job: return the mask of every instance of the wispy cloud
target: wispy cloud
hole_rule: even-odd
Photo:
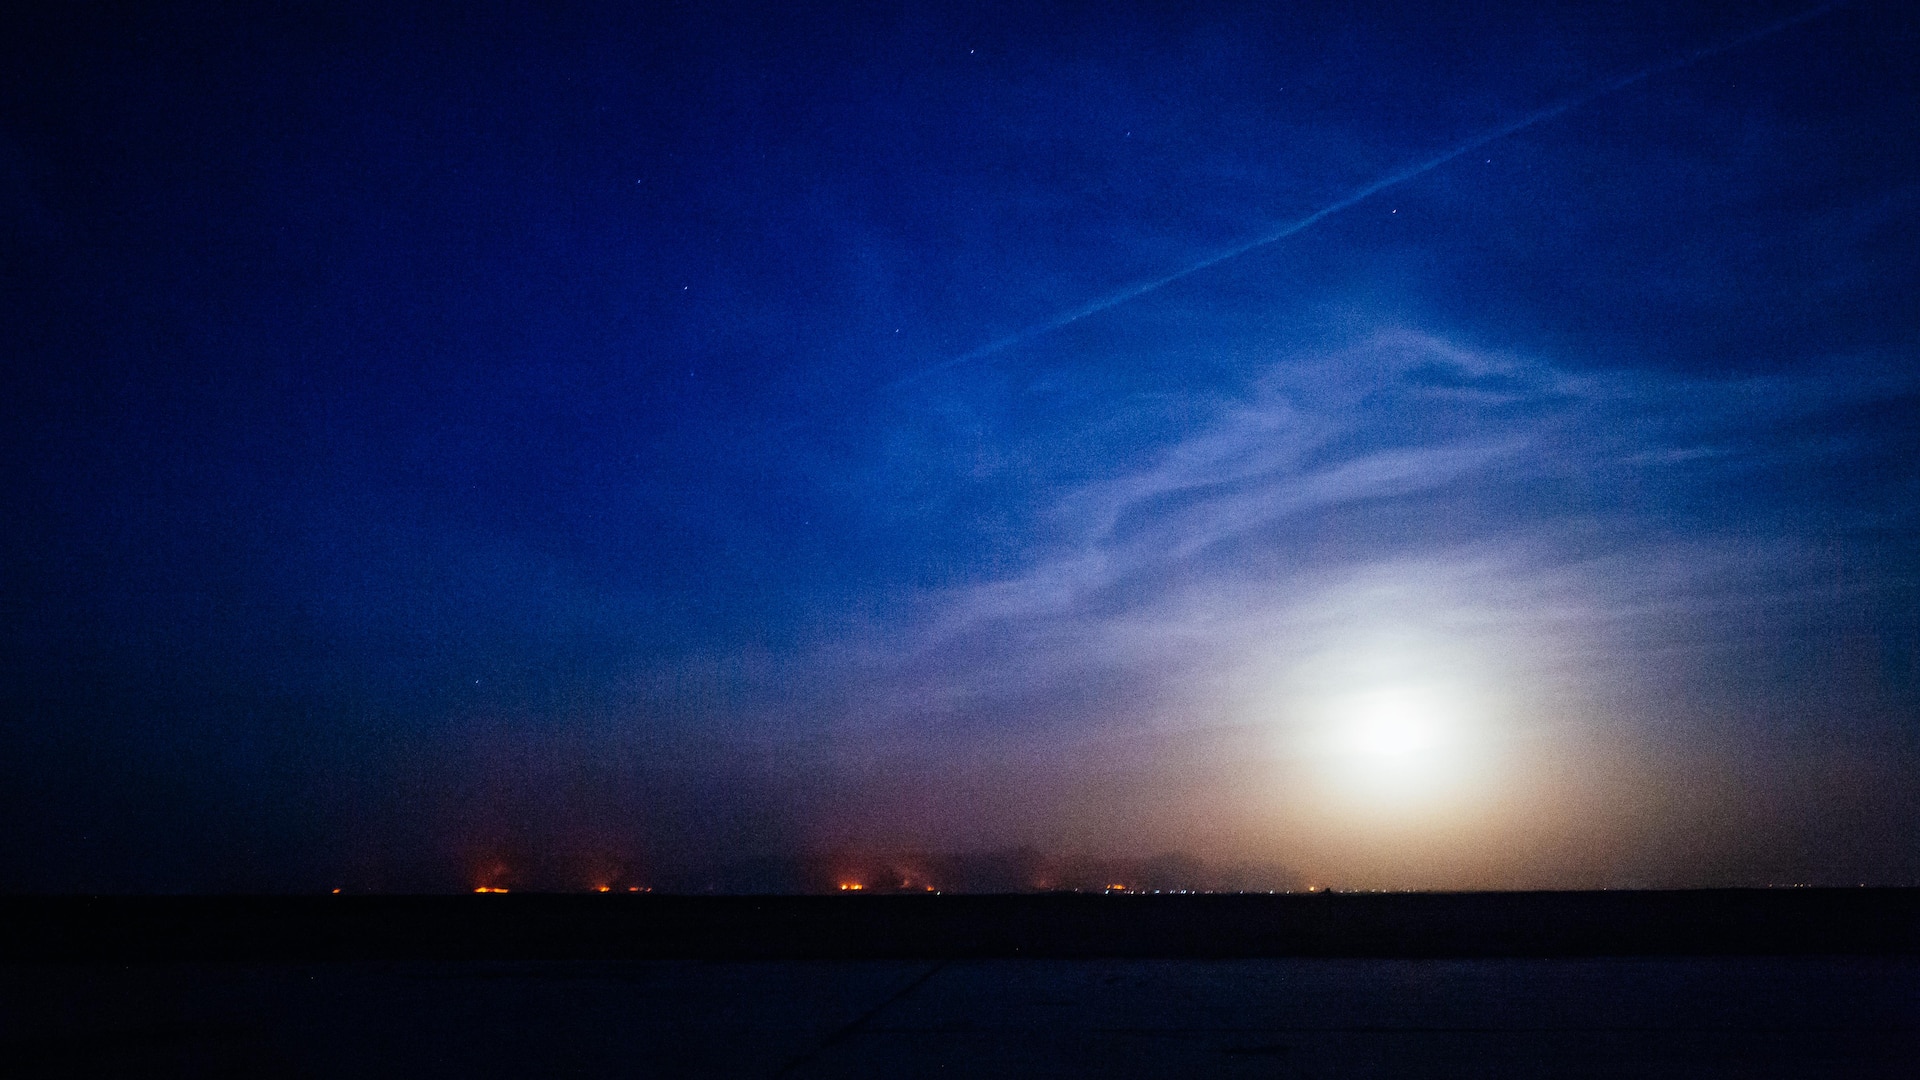
[[[1871,629],[1870,605],[1901,594],[1852,550],[1850,505],[1819,486],[1838,460],[1870,453],[1846,418],[1920,389],[1883,358],[1811,362],[1794,374],[1728,377],[1598,368],[1470,345],[1438,334],[1391,327],[1331,348],[1277,354],[1231,393],[1210,385],[1170,403],[1165,388],[1088,410],[1109,426],[1019,425],[985,387],[944,414],[1009,436],[1001,467],[916,480],[913,499],[940,485],[986,487],[1023,513],[1006,531],[1014,555],[949,587],[890,593],[857,624],[771,665],[757,712],[738,729],[809,820],[874,839],[964,846],[1011,835],[1046,843],[1188,844],[1340,866],[1343,823],[1321,818],[1313,745],[1342,698],[1409,687],[1461,703],[1486,768],[1504,770],[1476,795],[1506,807],[1419,858],[1461,859],[1571,845],[1558,857],[1577,862],[1604,843],[1653,844],[1651,829],[1702,837],[1717,827],[1700,772],[1706,746],[1721,782],[1792,798],[1814,752],[1861,753],[1832,737],[1785,765],[1768,726],[1870,732],[1897,708],[1862,662],[1807,648],[1807,641]],[[1086,467],[1085,441],[1123,432],[1104,467]],[[1487,879],[1436,868],[1434,883],[1533,880],[1511,867]],[[1745,742],[1727,747],[1717,734],[1736,713]],[[1053,439],[1070,468],[1041,469]]]
[[[1280,357],[1240,395],[1212,400],[1201,421],[1156,448],[1079,483],[1037,494],[1035,538],[1018,570],[935,592],[842,655],[859,675],[842,716],[910,728],[978,712],[1049,711],[1043,700],[1065,683],[1095,675],[1132,688],[1133,699],[1073,709],[1124,715],[1176,688],[1209,681],[1264,650],[1304,651],[1356,619],[1360,595],[1375,622],[1428,623],[1434,635],[1479,636],[1491,649],[1588,650],[1587,665],[1618,665],[1635,634],[1621,626],[1718,608],[1768,582],[1795,581],[1782,565],[1806,556],[1806,545],[1790,534],[1758,541],[1738,514],[1687,511],[1720,490],[1819,449],[1783,447],[1778,433],[1859,400],[1903,392],[1904,382],[1831,368],[1818,375],[1710,380],[1637,371],[1593,373],[1541,359],[1483,350],[1437,336],[1396,328],[1329,352]]]

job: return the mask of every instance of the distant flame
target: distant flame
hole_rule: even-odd
[[[607,884],[599,884],[594,887],[594,891],[600,893],[606,893],[611,891],[611,886]]]
[[[475,888],[474,893],[488,894],[492,893],[503,894],[508,893],[509,889],[502,887],[479,886]]]
[[[842,891],[860,891],[864,889],[864,885],[860,883],[841,883],[839,887]]]

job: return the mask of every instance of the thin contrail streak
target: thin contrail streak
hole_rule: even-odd
[[[1310,214],[1263,235],[1215,253],[1170,274],[1135,285],[1057,315],[1048,320],[895,380],[890,386],[898,386],[993,355],[1118,306],[1227,261],[1298,234],[1326,218],[1476,150],[1654,76],[1677,70],[1741,47],[1844,6],[1845,0],[1823,4],[1758,28],[1591,87],[1580,94],[1542,108],[1498,128],[1485,132],[1440,154],[1387,175]]]

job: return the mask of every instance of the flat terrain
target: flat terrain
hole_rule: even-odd
[[[544,897],[0,900],[0,1059],[23,1076],[1202,1076],[1350,1077],[1555,1076],[1909,1076],[1920,1055],[1920,962],[1911,892],[1528,894],[1467,896],[659,898]]]
[[[1920,889],[1784,889],[1630,892],[1215,894],[1102,894],[775,896],[677,896],[570,894],[217,897],[0,897],[0,961],[209,961],[778,959],[987,958],[1237,958],[1297,956],[1480,957],[1860,953],[1920,953]]]

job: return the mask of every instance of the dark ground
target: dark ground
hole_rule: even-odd
[[[1249,896],[1113,896],[681,898],[669,897],[11,898],[0,900],[0,1055],[10,1076],[1054,1076],[1911,1076],[1920,1057],[1920,893],[1897,889],[1669,893]]]

